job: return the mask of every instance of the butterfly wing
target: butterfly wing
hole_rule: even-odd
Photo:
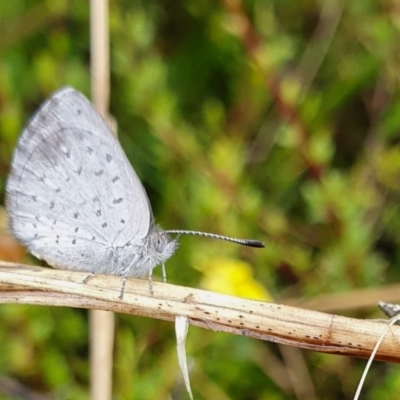
[[[15,151],[6,191],[6,203],[11,229],[19,240],[37,257],[58,268],[116,274],[120,274],[117,259],[115,264],[114,249],[123,247],[127,245],[140,248],[148,234],[152,220],[151,208],[143,186],[126,157],[119,143],[105,122],[85,97],[70,87],[57,92],[43,104],[23,132]]]

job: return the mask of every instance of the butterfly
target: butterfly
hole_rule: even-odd
[[[164,231],[155,224],[151,206],[143,185],[128,160],[119,142],[103,119],[84,95],[68,86],[54,93],[39,109],[23,131],[15,150],[6,189],[6,206],[11,230],[17,238],[36,257],[45,261],[54,268],[122,276],[124,279],[120,297],[122,297],[126,278],[148,276],[151,288],[152,269],[162,263],[164,281],[165,277],[164,262],[174,254],[178,247],[178,237],[183,234],[197,235],[225,240],[252,247],[264,247],[263,243],[257,240],[239,239],[204,232],[175,230]],[[179,235],[171,240],[169,233]]]

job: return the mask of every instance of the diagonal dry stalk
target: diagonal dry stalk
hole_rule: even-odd
[[[96,275],[85,284],[81,283],[88,274],[77,272],[66,271],[0,262],[0,303],[34,304],[52,306],[66,306],[91,309],[98,309],[173,321],[176,315],[189,317],[190,324],[207,329],[241,335],[326,353],[345,355],[367,358],[383,330],[387,328],[387,322],[378,320],[360,320],[277,304],[234,297],[201,290],[157,282],[153,282],[154,295],[150,294],[147,280],[130,279],[127,283],[123,300],[118,299],[122,278],[108,275]],[[400,362],[400,347],[397,337],[400,333],[400,326],[393,326],[390,334],[386,335],[376,356],[377,360]]]

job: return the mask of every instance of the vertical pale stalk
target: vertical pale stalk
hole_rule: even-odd
[[[91,375],[90,383],[91,387],[91,400],[112,400],[112,380],[114,329],[114,313],[106,311],[92,310],[90,313],[90,353]],[[108,111],[110,86],[109,79],[109,40],[108,17],[108,0],[91,0],[90,4],[91,12],[91,88],[92,100],[95,106],[104,119],[108,121]]]

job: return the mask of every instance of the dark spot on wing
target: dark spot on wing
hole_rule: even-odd
[[[119,199],[114,199],[113,202],[113,204],[119,204],[124,200],[121,198],[117,198]]]
[[[114,176],[116,177],[112,178],[112,182],[114,183],[118,181],[119,180],[119,176]]]
[[[77,219],[79,217],[79,213],[77,212],[76,211],[73,215],[74,219]]]
[[[92,149],[94,148],[88,147],[87,148],[87,152],[90,154],[92,154],[94,150]]]
[[[83,168],[81,165],[80,168],[76,171],[78,175],[81,175]]]
[[[76,227],[75,229],[75,233],[77,233],[79,229],[79,227]]]
[[[32,194],[31,198],[35,203],[37,200],[37,196],[33,195]]]
[[[76,244],[76,240],[75,237],[72,241],[72,244]]]
[[[60,193],[61,192],[61,188],[57,188],[55,191],[56,193]]]
[[[107,227],[107,223],[106,222],[102,224],[102,227],[105,228]]]
[[[119,221],[123,224],[125,224],[125,220],[123,219],[122,219]]]
[[[65,153],[66,157],[69,159],[71,155],[70,149],[69,151],[68,149]]]
[[[53,209],[55,205],[53,201],[50,203],[50,207],[48,208]]]
[[[96,216],[99,216],[97,217],[101,216],[101,210],[100,209],[96,211]]]
[[[104,172],[104,170],[102,169],[96,172],[94,172],[96,176],[101,176]]]
[[[109,164],[111,162],[112,158],[113,157],[109,154],[106,154],[106,160]]]

